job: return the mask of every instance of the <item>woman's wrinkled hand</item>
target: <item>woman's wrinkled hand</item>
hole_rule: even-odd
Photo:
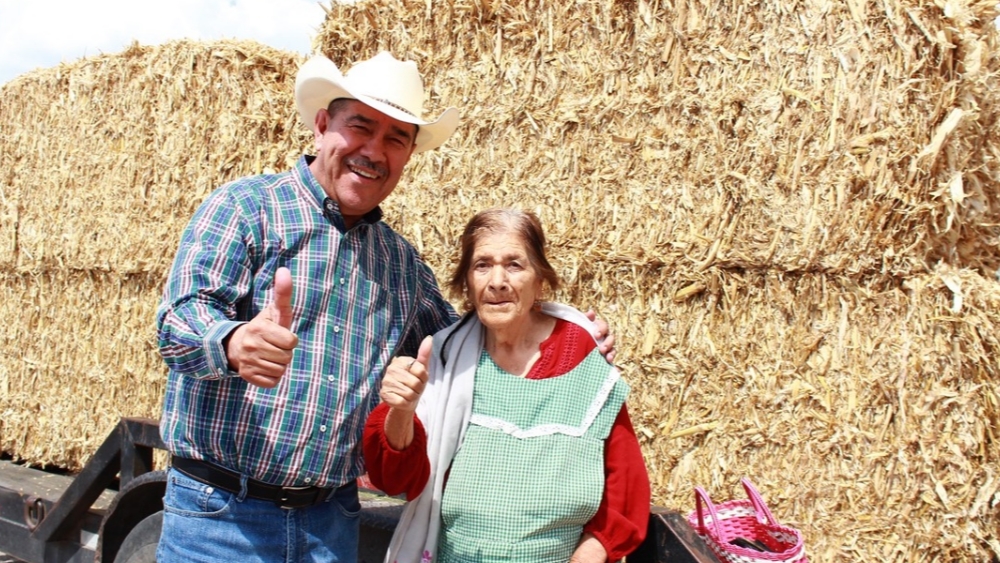
[[[412,358],[403,356],[395,358],[388,367],[381,383],[380,398],[392,408],[412,414],[416,409],[428,378],[427,366],[432,348],[432,337],[428,336],[422,342],[416,358]]]

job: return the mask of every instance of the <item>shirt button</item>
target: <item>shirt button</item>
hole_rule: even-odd
[[[321,425],[320,427],[320,431],[322,432],[326,432],[327,428],[327,426],[325,425]]]
[[[328,381],[333,382],[335,378],[333,375],[329,375],[328,377]]]
[[[340,328],[339,326],[335,326],[333,329],[333,330],[335,333],[339,333],[340,332]]]
[[[339,283],[342,285],[344,285],[346,280],[342,277],[339,279]]]
[[[307,477],[307,478],[304,479],[304,482],[308,484],[312,482],[312,479]]]

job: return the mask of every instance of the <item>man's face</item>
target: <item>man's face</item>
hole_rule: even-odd
[[[310,168],[328,195],[338,203],[346,223],[349,227],[381,203],[394,189],[413,151],[417,126],[396,120],[356,100],[348,100],[335,105],[333,116],[326,110],[318,111],[314,122],[315,143],[317,155]]]

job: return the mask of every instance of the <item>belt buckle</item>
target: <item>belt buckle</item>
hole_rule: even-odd
[[[280,499],[277,501],[278,507],[285,509],[292,509],[301,508],[305,506],[309,506],[316,503],[316,494],[314,493],[310,502],[303,504],[298,504],[292,505],[289,501],[294,500],[289,497],[299,493],[314,489],[319,490],[312,486],[302,486],[298,487],[282,487]]]

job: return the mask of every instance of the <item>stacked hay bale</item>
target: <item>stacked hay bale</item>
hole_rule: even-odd
[[[0,304],[6,322],[0,324],[0,448],[29,462],[79,468],[122,416],[158,417],[165,381],[164,367],[157,350],[154,321],[156,304],[181,231],[198,204],[219,183],[247,174],[286,168],[309,141],[289,102],[300,57],[249,42],[190,43],[178,42],[156,47],[133,46],[119,54],[99,56],[26,74],[0,87],[0,286],[5,297]]]
[[[551,256],[568,283],[557,298],[600,311],[618,337],[620,365],[634,390],[629,402],[659,504],[691,510],[693,485],[703,485],[720,500],[739,495],[738,478],[750,475],[782,520],[803,530],[812,561],[990,560],[1000,558],[1000,402],[998,252],[997,37],[992,3],[844,2],[629,2],[459,1],[424,3],[375,0],[332,7],[315,43],[339,65],[369,57],[382,48],[417,62],[426,74],[430,114],[449,104],[462,109],[463,125],[443,149],[413,158],[400,188],[384,205],[388,220],[416,244],[443,280],[454,262],[457,234],[474,211],[497,205],[528,207],[540,213],[552,242]],[[154,345],[153,312],[179,234],[192,210],[216,184],[244,174],[287,167],[309,143],[290,102],[296,58],[254,45],[177,43],[158,48],[139,48],[29,75],[0,88],[0,246],[7,324],[0,329],[0,447],[32,462],[79,466],[121,415],[157,416],[164,374]]]
[[[987,560],[1000,557],[1000,402],[998,254],[998,66],[994,3],[850,2],[628,2],[464,1],[413,3],[386,1],[333,8],[316,42],[338,63],[367,58],[383,48],[419,62],[435,108],[456,104],[464,116],[457,137],[417,164],[386,206],[389,219],[418,244],[442,280],[455,260],[456,234],[474,211],[500,204],[538,210],[553,242],[552,255],[569,283],[559,298],[599,311],[615,328],[624,374],[634,388],[629,403],[650,470],[656,503],[693,510],[692,487],[702,485],[720,500],[741,496],[739,477],[751,476],[782,520],[803,529],[813,561]]]

